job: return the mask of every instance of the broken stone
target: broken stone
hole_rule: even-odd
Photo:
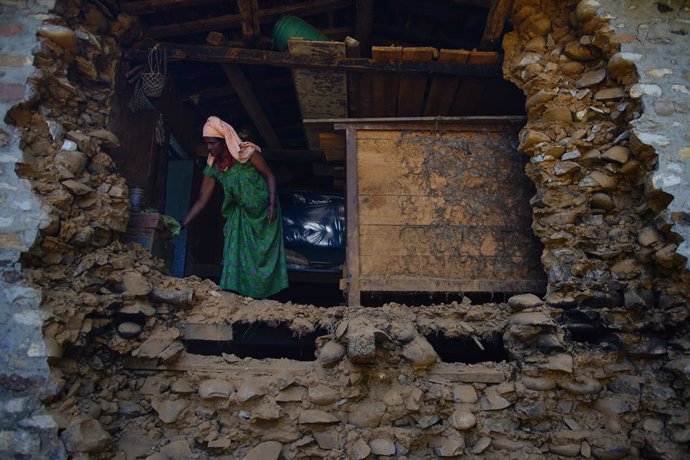
[[[104,430],[99,422],[87,416],[81,416],[70,423],[61,436],[67,451],[73,453],[98,453],[103,452],[112,444],[112,437]]]
[[[617,87],[612,88],[606,88],[598,91],[594,96],[594,100],[604,101],[615,100],[625,98],[626,94],[623,88]]]
[[[390,456],[395,454],[395,447],[394,443],[391,439],[385,438],[377,438],[369,441],[369,447],[372,454],[377,455]]]
[[[596,48],[589,46],[582,45],[576,41],[572,41],[567,43],[563,51],[565,55],[572,59],[576,61],[589,61],[600,58],[601,53]]]
[[[168,303],[174,305],[185,307],[192,306],[194,299],[194,292],[192,289],[170,288],[166,289],[155,287],[150,290],[150,298],[151,302],[164,303]]]
[[[352,446],[351,453],[351,457],[355,460],[362,460],[366,458],[371,454],[371,450],[368,444],[360,437]]]
[[[178,394],[188,394],[195,393],[195,389],[191,385],[188,380],[182,378],[176,380],[171,386],[171,392]]]
[[[611,198],[608,194],[604,193],[597,192],[597,193],[592,194],[591,200],[591,204],[592,208],[597,209],[601,209],[606,211],[610,211],[615,209],[615,204]]]
[[[63,165],[75,176],[79,176],[84,170],[87,160],[87,156],[82,152],[75,150],[61,150],[55,157],[56,162]]]
[[[261,403],[252,413],[251,420],[262,420],[267,421],[278,420],[282,415],[282,411],[280,407],[274,399],[268,398]]]
[[[90,132],[89,135],[97,139],[101,142],[103,146],[110,148],[116,148],[120,146],[119,141],[115,135],[111,131],[104,129],[97,129]]]
[[[316,431],[313,432],[313,435],[318,445],[322,449],[328,450],[339,449],[339,435],[337,431],[333,431],[329,430],[324,432]]]
[[[559,382],[559,386],[568,392],[572,394],[580,395],[595,394],[599,393],[603,389],[603,385],[595,379],[589,377],[581,376],[577,378],[576,382]]]
[[[77,50],[77,37],[74,31],[67,27],[51,24],[43,24],[37,28],[37,33],[39,36],[47,38],[69,51],[73,52]]]
[[[255,447],[245,456],[243,460],[278,460],[282,449],[282,443],[275,441],[270,441],[261,443]]]
[[[611,272],[617,279],[626,280],[632,279],[638,276],[640,272],[640,266],[638,261],[634,259],[627,259],[619,262],[615,264],[611,267]]]
[[[151,401],[151,405],[158,414],[161,421],[168,424],[175,423],[189,405],[188,401],[180,399],[176,400],[166,400],[160,401],[156,399]]]
[[[571,355],[565,354],[556,354],[558,355],[549,356],[544,364],[540,365],[544,369],[569,373],[573,373],[573,359]]]
[[[523,377],[522,382],[525,386],[527,388],[531,390],[542,391],[548,391],[553,389],[556,387],[556,383],[553,380],[546,378]]]
[[[507,438],[496,438],[492,440],[491,444],[494,448],[498,449],[502,449],[506,450],[515,451],[523,448],[524,444],[516,441],[511,440]]]
[[[323,411],[319,410],[303,410],[299,416],[298,423],[303,424],[326,424],[339,423],[339,419],[333,415]]]
[[[661,240],[661,236],[655,228],[651,227],[646,227],[641,229],[638,235],[638,241],[643,247],[648,247],[660,241]]]
[[[375,336],[373,332],[373,328],[370,329],[354,330],[348,333],[347,355],[352,362],[366,364],[374,362],[376,349],[375,340]]]
[[[609,448],[597,447],[592,447],[592,453],[597,459],[608,460],[617,460],[625,458],[628,458],[630,451],[630,447],[621,445],[619,446],[614,446]]]
[[[547,142],[551,140],[549,136],[541,132],[529,129],[522,129],[519,134],[519,141],[518,150],[523,153],[527,153],[530,148],[542,142]]]
[[[166,459],[173,460],[184,460],[188,459],[192,457],[192,452],[188,441],[182,439],[174,441],[161,448],[161,452],[165,457]]]
[[[668,352],[668,345],[666,341],[660,338],[654,338],[648,340],[642,344],[627,350],[628,355],[638,358],[659,358],[665,356]]]
[[[266,395],[266,390],[265,383],[259,381],[256,379],[250,378],[242,381],[242,383],[238,389],[235,397],[238,402],[245,402],[251,399]]]
[[[401,354],[414,368],[426,369],[434,364],[438,360],[438,356],[436,352],[429,342],[425,338],[418,336],[412,341],[405,345]]]
[[[583,23],[588,21],[596,16],[598,8],[601,6],[599,2],[595,0],[581,0],[577,5],[575,12],[575,16],[580,23]]]
[[[233,386],[227,381],[219,379],[204,380],[199,386],[198,391],[199,395],[202,399],[225,398],[229,398],[234,390]]]
[[[137,349],[132,352],[133,356],[141,358],[157,358],[164,353],[167,348],[170,347],[181,334],[179,330],[175,328],[167,328],[163,326],[160,326],[152,332],[150,337]]]
[[[624,294],[624,304],[626,308],[633,309],[642,308],[652,306],[640,296],[637,292],[626,290]]]
[[[654,256],[658,263],[667,268],[672,267],[674,263],[675,255],[677,248],[676,244],[668,244],[655,252]]]
[[[548,446],[549,452],[560,456],[569,457],[576,457],[580,454],[581,444],[571,444],[559,445],[549,444]]]
[[[69,179],[62,182],[62,186],[63,185],[72,193],[77,196],[81,196],[85,195],[94,191],[92,188],[76,180]]]
[[[140,325],[135,323],[129,322],[124,322],[119,324],[117,328],[118,333],[121,337],[129,339],[137,337],[141,333],[142,329]]]
[[[630,156],[630,149],[626,147],[620,146],[614,146],[602,153],[602,158],[608,159],[623,164],[627,162]]]
[[[466,431],[474,427],[477,423],[477,419],[472,413],[467,410],[462,409],[458,409],[454,411],[449,420],[450,424],[455,428],[461,431]]]
[[[335,341],[328,341],[319,351],[318,360],[322,365],[326,366],[330,366],[335,364],[341,360],[345,356],[346,352],[345,347],[341,344]]]
[[[122,282],[124,290],[136,296],[143,296],[148,294],[152,289],[151,285],[141,273],[135,270],[128,270],[123,276]]]
[[[572,161],[557,161],[554,167],[554,172],[556,176],[560,176],[573,173],[579,170],[581,166],[577,163]]]
[[[480,454],[485,450],[491,445],[491,438],[486,436],[484,436],[479,439],[472,448],[471,452],[476,455]]]
[[[606,77],[606,69],[600,69],[584,73],[581,78],[577,80],[576,85],[577,89],[588,88],[598,84],[602,82]]]
[[[357,427],[362,428],[374,428],[379,426],[382,418],[386,411],[386,406],[382,403],[377,401],[372,403],[361,403],[351,406],[348,415],[348,422]]]
[[[440,457],[455,457],[463,454],[465,446],[465,440],[463,435],[457,434],[451,434],[451,435],[444,437],[441,443],[441,445],[435,448],[435,453]]]
[[[340,399],[340,393],[335,389],[324,385],[320,385],[315,387],[310,387],[308,390],[308,396],[310,401],[315,404],[320,405],[324,405],[331,404],[335,402]]]
[[[422,429],[426,429],[431,427],[441,422],[441,418],[437,415],[432,415],[430,416],[424,416],[417,420],[417,426],[418,426]]]
[[[480,403],[482,410],[494,411],[495,410],[501,410],[511,406],[512,404],[511,402],[500,396],[495,394],[489,394],[484,396],[480,399]]]
[[[297,402],[302,400],[304,395],[304,388],[296,385],[295,386],[291,386],[281,391],[275,399],[279,402]]]
[[[453,401],[461,403],[472,404],[478,401],[478,396],[475,389],[472,385],[455,385],[453,388]]]
[[[559,106],[561,107],[554,107],[549,109],[544,112],[541,118],[542,122],[572,122],[572,114],[570,110],[566,107]]]
[[[603,397],[594,402],[593,408],[602,413],[609,416],[616,415],[622,413],[631,412],[635,410],[635,409],[629,402],[624,399],[616,397]]]
[[[404,402],[401,392],[397,389],[391,389],[383,395],[381,399],[384,404],[389,407],[394,407],[402,405]]]

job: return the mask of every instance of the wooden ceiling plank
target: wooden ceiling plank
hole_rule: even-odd
[[[119,4],[120,8],[126,13],[134,15],[142,15],[180,8],[202,6],[217,3],[217,0],[140,0],[142,1],[120,2]]]
[[[158,43],[166,52],[166,56],[169,61],[177,61],[181,60],[203,62],[261,65],[289,68],[303,68],[370,73],[388,72],[401,73],[409,73],[486,76],[501,76],[501,71],[497,63],[492,64],[468,62],[466,63],[431,61],[424,62],[379,60],[362,58],[352,58],[333,56],[307,56],[271,51],[251,49],[165,43]],[[127,59],[143,61],[147,59],[149,50],[153,42],[140,43],[140,48],[129,50],[126,55]],[[498,53],[493,53],[498,62]]]
[[[270,148],[277,149],[281,148],[280,142],[274,130],[259,103],[249,82],[244,73],[239,66],[230,64],[222,64],[222,68],[232,85],[243,106],[252,120],[259,133]]]
[[[372,84],[373,100],[373,105],[372,109],[374,117],[392,117],[396,115],[397,111],[397,107],[399,83],[400,76],[396,74],[375,74]],[[403,48],[394,46],[388,47],[382,47],[376,46],[372,48],[372,58],[376,60],[385,61],[402,61],[402,52]]]
[[[260,27],[258,13],[258,5],[257,0],[237,0],[237,4],[242,20],[242,35],[245,45],[249,46],[253,46],[260,36]]]
[[[425,116],[445,116],[449,114],[460,81],[457,76],[447,76],[443,75],[433,77],[423,114]],[[467,63],[471,52],[466,50],[457,50],[441,49],[439,59],[440,62],[444,62]]]
[[[160,38],[206,32],[213,30],[220,30],[238,27],[242,26],[242,17],[239,13],[232,15],[226,15],[200,20],[149,27],[144,31],[147,36],[153,38]],[[341,9],[354,5],[354,0],[323,0],[271,8],[257,10],[259,24],[274,22],[282,16],[287,14],[305,17]]]
[[[512,6],[513,0],[493,0],[488,14],[486,26],[479,47],[480,50],[494,50],[499,48],[505,25],[507,18]]]
[[[405,75],[400,76],[398,92],[397,115],[404,117],[412,117],[421,115],[423,109],[427,80],[427,76],[416,76]],[[419,61],[423,62],[432,60],[438,52],[434,47],[403,47],[401,60],[406,61]]]

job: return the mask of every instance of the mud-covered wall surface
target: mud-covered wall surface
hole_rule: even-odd
[[[521,134],[521,150],[532,158],[526,172],[536,185],[533,228],[545,245],[543,260],[550,287],[545,300],[526,294],[504,302],[474,305],[469,301],[415,308],[394,304],[375,309],[337,307],[325,309],[249,299],[222,292],[210,281],[171,278],[142,248],[118,242],[128,218],[127,187],[107,153],[119,143],[107,129],[116,66],[134,24],[125,16],[113,14],[102,2],[58,1],[52,14],[35,4],[2,5],[3,18],[24,25],[0,30],[19,30],[27,40],[21,51],[35,53],[24,74],[5,72],[27,86],[5,105],[1,215],[3,262],[2,341],[0,454],[17,458],[112,458],[123,459],[244,458],[430,458],[464,456],[510,457],[687,458],[690,438],[687,274],[679,234],[671,226],[675,188],[659,189],[660,151],[643,143],[630,124],[648,115],[646,100],[629,96],[642,90],[634,60],[620,51],[627,36],[620,31],[641,29],[631,23],[620,27],[595,2],[515,1],[512,21],[516,31],[505,39],[505,75],[527,93],[528,124]],[[317,334],[315,360],[241,358],[224,347],[242,337],[227,328],[233,325],[260,328],[285,326],[298,338]],[[654,135],[682,130],[666,122],[656,127]],[[213,356],[192,355],[201,338]]]

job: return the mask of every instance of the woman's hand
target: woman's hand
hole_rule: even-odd
[[[268,212],[268,216],[269,222],[273,222],[276,216],[276,212],[275,195],[270,195],[269,200]]]

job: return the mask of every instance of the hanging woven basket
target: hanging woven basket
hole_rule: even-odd
[[[154,107],[145,94],[142,88],[142,81],[137,79],[134,92],[128,104],[128,107],[131,112],[136,112],[140,111],[153,109]]]
[[[148,58],[149,68],[149,72],[141,72],[140,77],[143,91],[146,96],[153,97],[158,97],[161,95],[166,82],[166,76],[167,64],[164,53],[162,53],[158,44],[156,44],[149,52]],[[161,66],[163,71],[161,73]]]

